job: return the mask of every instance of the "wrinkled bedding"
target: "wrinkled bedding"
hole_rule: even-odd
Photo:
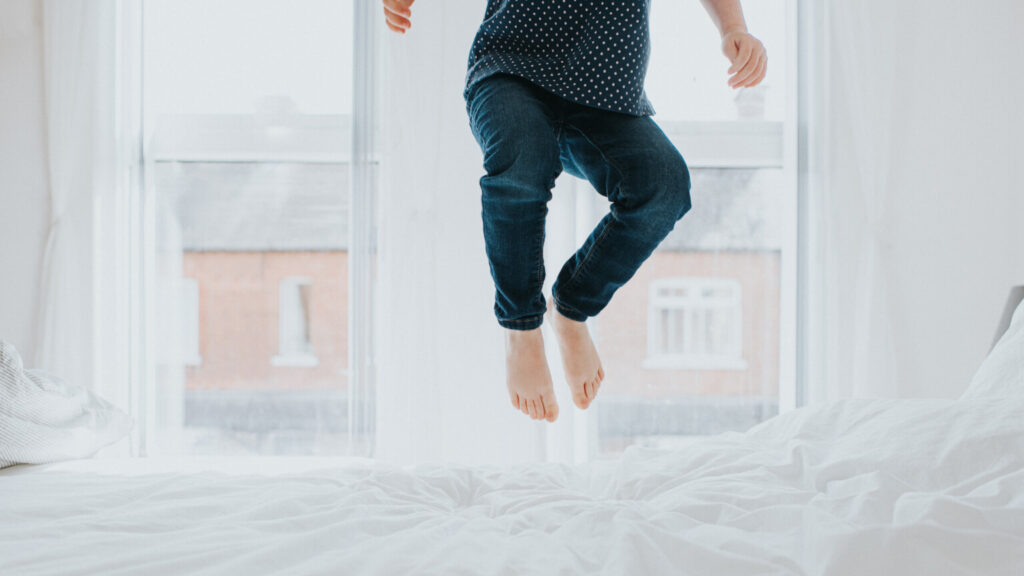
[[[0,574],[632,574],[965,574],[1024,575],[1024,395],[937,400],[845,400],[797,410],[768,421],[747,432],[711,437],[672,452],[630,448],[618,460],[575,466],[540,464],[505,468],[445,466],[396,467],[359,459],[230,461],[93,460],[11,468],[0,472]]]
[[[133,419],[77,382],[71,382],[42,370],[25,369],[20,355],[12,343],[0,340],[0,469],[16,464],[39,464],[92,456],[100,449],[115,442],[129,434]]]

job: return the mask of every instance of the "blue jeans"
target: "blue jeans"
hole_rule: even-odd
[[[610,209],[578,250],[563,265],[552,287],[553,306],[563,315],[579,322],[596,315],[606,306],[617,289],[628,281],[690,208],[690,176],[685,160],[650,116],[639,117],[578,104],[547,91],[522,78],[500,72],[475,83],[465,97],[471,128],[482,150],[485,175],[481,177],[483,227],[486,251],[495,288],[494,312],[501,327],[525,331],[540,326],[548,306],[542,292],[545,275],[543,252],[547,206],[555,180],[562,170],[588,181],[611,202]]]

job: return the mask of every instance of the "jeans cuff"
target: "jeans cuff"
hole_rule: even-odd
[[[498,318],[498,324],[504,328],[515,330],[531,330],[540,327],[543,321],[543,314],[538,314],[538,315],[517,319],[508,320]]]
[[[569,307],[563,304],[556,298],[552,297],[555,309],[564,316],[572,320],[580,322],[585,322],[588,317],[584,314]]]

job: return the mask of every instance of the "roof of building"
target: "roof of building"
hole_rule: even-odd
[[[153,176],[158,197],[167,201],[180,226],[183,249],[193,251],[346,250],[348,243],[349,176],[348,137],[351,122],[346,118],[301,119],[297,124],[287,120],[267,131],[266,119],[223,118],[191,118],[180,118],[158,132]],[[693,207],[658,248],[662,250],[690,251],[741,250],[777,250],[780,246],[784,207],[779,204],[785,185],[782,171],[776,168],[691,168]]]
[[[349,168],[347,164],[307,163],[203,162],[159,163],[155,165],[157,195],[168,199],[180,225],[183,249],[191,251],[215,251],[344,250],[348,244],[348,204]]]

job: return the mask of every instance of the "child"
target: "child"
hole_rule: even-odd
[[[615,291],[629,280],[690,207],[690,176],[684,159],[650,116],[655,113],[643,89],[649,51],[649,0],[490,0],[470,51],[464,96],[470,125],[483,153],[485,175],[481,177],[483,230],[495,293],[494,313],[505,332],[507,385],[512,405],[534,419],[556,420],[558,411],[540,329],[545,311],[550,314],[574,404],[584,410],[594,400],[605,374],[585,322],[606,307]],[[545,271],[542,254],[547,206],[555,180],[562,170],[587,180],[612,203],[609,211],[574,255],[562,267],[552,287],[552,311],[542,293]],[[765,76],[767,60],[763,44],[747,32],[739,0],[701,0],[721,34],[723,52],[731,63],[729,85],[734,88],[756,86]],[[382,0],[388,28],[403,34],[410,26],[412,0]]]

